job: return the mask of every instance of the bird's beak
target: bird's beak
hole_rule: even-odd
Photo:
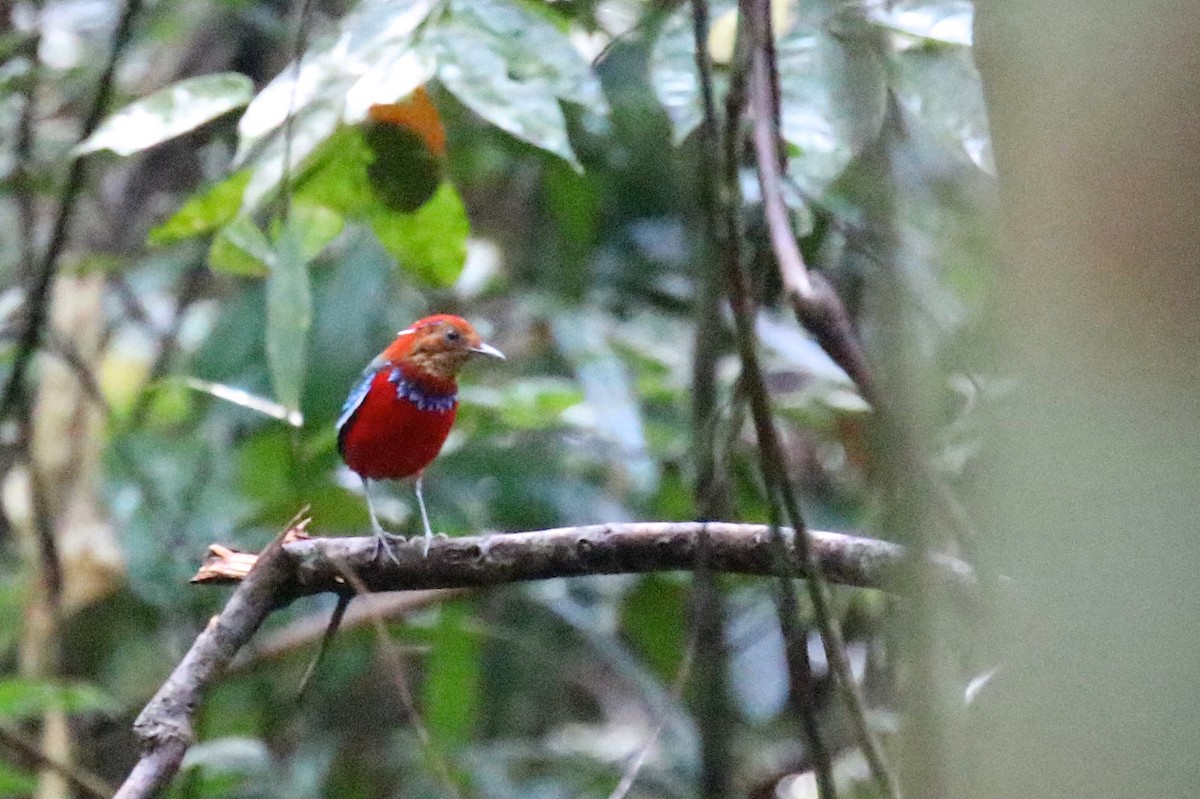
[[[470,348],[470,352],[478,354],[484,355],[502,360],[506,360],[506,356],[499,350],[489,344],[481,342],[479,345]]]

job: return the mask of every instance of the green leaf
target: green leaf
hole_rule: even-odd
[[[385,204],[399,211],[411,212],[417,209],[433,196],[441,182],[443,161],[430,151],[418,133],[389,123],[372,122],[365,125],[364,136],[373,157],[366,170],[372,187]]]
[[[414,213],[399,213],[381,204],[370,210],[369,217],[370,225],[384,247],[399,263],[400,267],[432,285],[451,286],[461,273],[466,260],[466,242],[469,231],[469,223],[462,201],[453,185],[445,182],[430,200]]]
[[[144,150],[194,129],[226,113],[250,102],[253,92],[252,80],[240,73],[226,72],[185,79],[134,102],[102,122],[89,137],[74,148],[74,155],[81,155],[107,148],[119,155],[128,155]]]
[[[306,264],[315,259],[344,229],[344,219],[342,215],[331,209],[323,206],[297,202],[291,208],[290,215],[299,238],[299,246],[302,259]]]
[[[691,7],[685,3],[667,18],[650,54],[650,79],[653,90],[671,121],[673,139],[677,144],[683,141],[702,121],[700,86],[695,64],[695,50]],[[729,1],[712,3],[711,13],[713,17],[733,6]]]
[[[37,777],[33,774],[13,767],[0,760],[0,797],[10,797],[31,796],[35,794],[38,783]]]
[[[95,687],[81,683],[63,684],[40,680],[17,678],[2,678],[0,682],[0,718],[21,719],[36,717],[52,709],[73,713],[114,710],[117,706],[114,701]]]
[[[570,145],[559,99],[579,104],[599,113],[607,113],[607,105],[595,74],[570,41],[566,33],[544,17],[511,0],[460,0],[454,2],[447,22],[431,32],[427,42],[436,56],[439,81],[462,103],[489,122],[536,147],[559,156],[579,169],[579,163]]]
[[[806,194],[819,195],[863,148],[878,135],[884,118],[886,95],[883,65],[860,36],[837,37],[823,28],[797,23],[781,29],[776,51],[781,84],[781,118],[783,138],[795,149],[788,171]],[[651,83],[672,123],[674,141],[681,142],[698,126],[702,118],[699,83],[695,67],[695,53],[690,6],[684,5],[669,17],[651,53]],[[713,4],[713,18],[732,9],[734,4],[722,1]]]
[[[212,269],[243,277],[264,277],[268,275],[274,257],[271,245],[266,236],[249,216],[241,216],[223,228],[213,240],[210,249],[208,258],[209,264]]]
[[[232,221],[237,214],[250,174],[249,170],[241,170],[189,199],[174,215],[150,231],[147,241],[152,246],[163,246],[212,231]]]
[[[803,191],[811,195],[820,195],[862,149],[878,136],[885,115],[887,94],[883,66],[865,40],[853,37],[839,38],[825,30],[797,24],[777,44],[778,67],[781,78],[781,122],[783,139],[797,148],[797,154],[789,159],[789,173]]]
[[[312,156],[309,166],[295,184],[295,198],[327,207],[353,218],[363,217],[376,202],[368,174],[368,168],[373,156],[359,126],[342,128],[327,139]]]
[[[665,681],[670,682],[676,678],[681,659],[687,648],[686,613],[687,590],[681,583],[660,575],[650,575],[641,579],[634,590],[626,597],[622,610],[621,629],[636,647],[647,664]]]
[[[977,167],[990,174],[996,174],[981,81],[969,48],[957,46],[929,46],[909,48],[895,54],[891,59],[890,84],[900,105],[942,141],[962,150]]]
[[[443,603],[439,621],[432,640],[425,684],[425,703],[428,725],[439,747],[452,749],[468,743],[471,739],[479,709],[481,681],[481,649],[477,633],[471,629],[473,615],[468,604],[461,601]]]
[[[303,254],[304,236],[297,216],[291,216],[275,242],[274,255],[266,285],[266,352],[272,387],[277,400],[292,411],[298,411],[304,375],[307,338],[312,319],[312,299],[307,263]]]

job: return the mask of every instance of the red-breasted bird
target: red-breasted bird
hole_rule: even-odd
[[[425,531],[425,555],[429,549],[432,533],[422,494],[422,471],[437,456],[453,424],[457,410],[457,373],[476,354],[504,359],[502,352],[484,342],[468,322],[454,315],[442,314],[424,318],[398,333],[394,342],[369,363],[347,399],[336,424],[339,453],[349,468],[362,478],[373,530],[380,548],[393,558],[388,534],[382,529],[371,501],[369,480],[396,480],[416,476],[415,491]]]

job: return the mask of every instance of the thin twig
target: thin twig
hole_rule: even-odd
[[[639,774],[651,750],[660,737],[667,724],[666,716],[660,719],[639,749],[627,768],[618,784],[607,799],[625,799]],[[678,701],[688,680],[697,652],[698,637],[693,635],[688,644],[672,685],[672,699]]]
[[[876,780],[891,799],[898,799],[901,790],[879,742],[870,726],[863,697],[847,658],[839,621],[831,606],[831,600],[819,560],[804,533],[805,523],[793,488],[787,477],[787,464],[774,422],[769,398],[759,364],[747,281],[739,259],[730,263],[729,285],[745,384],[749,394],[764,475],[769,495],[777,492],[787,518],[800,534],[795,536],[796,552],[807,576],[806,585],[831,671],[837,677],[859,741]],[[750,33],[750,91],[756,113],[756,132],[765,123],[774,131],[775,104],[768,48],[773,47],[770,26],[770,9],[768,0],[741,0],[740,6]],[[778,166],[778,149],[773,150],[758,157],[760,171]],[[737,155],[727,143],[727,158]],[[789,224],[786,237],[794,245]],[[726,163],[727,174],[737,166]],[[775,142],[773,134],[766,143],[771,147]],[[803,286],[796,284],[795,291],[803,293]],[[774,187],[778,189],[778,174]]]
[[[784,288],[799,320],[831,358],[847,373],[865,400],[873,405],[879,401],[872,374],[843,303],[824,278],[808,270],[792,229],[790,215],[783,197],[782,140],[779,129],[779,85],[768,0],[742,0],[742,5],[752,37],[753,65],[750,71],[750,97],[753,114],[753,140],[764,212],[772,246]]]
[[[452,799],[463,799],[449,766],[438,750],[421,716],[407,678],[399,649],[389,635],[382,614],[368,610],[380,649],[386,660],[409,721],[415,732],[423,755],[432,765],[448,796]],[[339,574],[352,588],[360,600],[369,604],[373,596],[360,577],[343,562],[335,559],[334,564]]]
[[[68,240],[75,207],[84,183],[86,157],[77,156],[72,159],[47,248],[36,274],[31,275],[25,298],[25,323],[20,335],[9,378],[0,397],[0,419],[7,418],[12,411],[31,359],[40,345],[46,324],[52,284],[57,270],[59,258]],[[115,31],[109,55],[102,71],[95,97],[82,126],[79,141],[85,140],[95,129],[103,117],[112,94],[117,65],[130,39],[134,20],[142,7],[142,0],[127,0]]]
[[[796,715],[815,766],[820,796],[824,799],[835,799],[831,760],[814,713],[812,698],[803,694],[810,692],[814,683],[807,654],[807,638],[801,634],[797,620],[798,610],[794,587],[789,577],[794,559],[788,556],[787,546],[780,528],[779,493],[772,485],[778,480],[786,480],[785,472],[775,474],[769,470],[760,446],[760,459],[771,517],[770,536],[773,573],[778,577],[776,610],[784,643],[790,683],[791,708]],[[741,197],[739,178],[743,112],[745,107],[748,73],[753,69],[753,50],[746,45],[744,14],[739,20],[739,28],[734,51],[735,61],[725,104],[725,132],[719,173],[723,176],[723,224],[717,229],[724,230],[723,248],[727,289],[736,322],[742,324],[754,313],[752,299],[744,288],[740,221]],[[738,393],[745,395],[746,378],[747,338],[740,328],[738,334],[739,352],[743,360],[743,376],[738,382]],[[803,522],[797,514],[794,519],[799,529],[803,530]],[[749,356],[754,357],[752,345]]]
[[[704,112],[700,128],[700,193],[705,235],[697,236],[697,295],[694,312],[696,330],[692,366],[692,443],[696,473],[693,493],[697,510],[702,520],[729,516],[730,500],[727,461],[717,456],[718,413],[717,408],[717,367],[723,322],[721,314],[721,271],[715,257],[720,248],[713,245],[724,238],[716,186],[719,162],[719,135],[711,60],[708,53],[709,15],[707,0],[691,0],[694,50]],[[733,732],[727,721],[732,707],[728,687],[728,650],[724,643],[727,602],[718,578],[708,563],[709,537],[702,531],[689,605],[693,639],[696,647],[695,714],[700,741],[701,772],[700,787],[704,799],[724,799],[732,794]]]

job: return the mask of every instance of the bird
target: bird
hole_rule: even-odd
[[[378,552],[397,560],[390,546],[392,537],[382,528],[371,500],[370,481],[416,478],[415,493],[425,531],[424,553],[427,557],[433,536],[423,496],[423,471],[439,454],[457,414],[457,375],[476,354],[504,360],[505,356],[498,348],[484,342],[469,322],[452,314],[437,314],[423,318],[397,333],[395,340],[366,366],[344,403],[336,423],[338,451],[346,465],[361,478]]]

